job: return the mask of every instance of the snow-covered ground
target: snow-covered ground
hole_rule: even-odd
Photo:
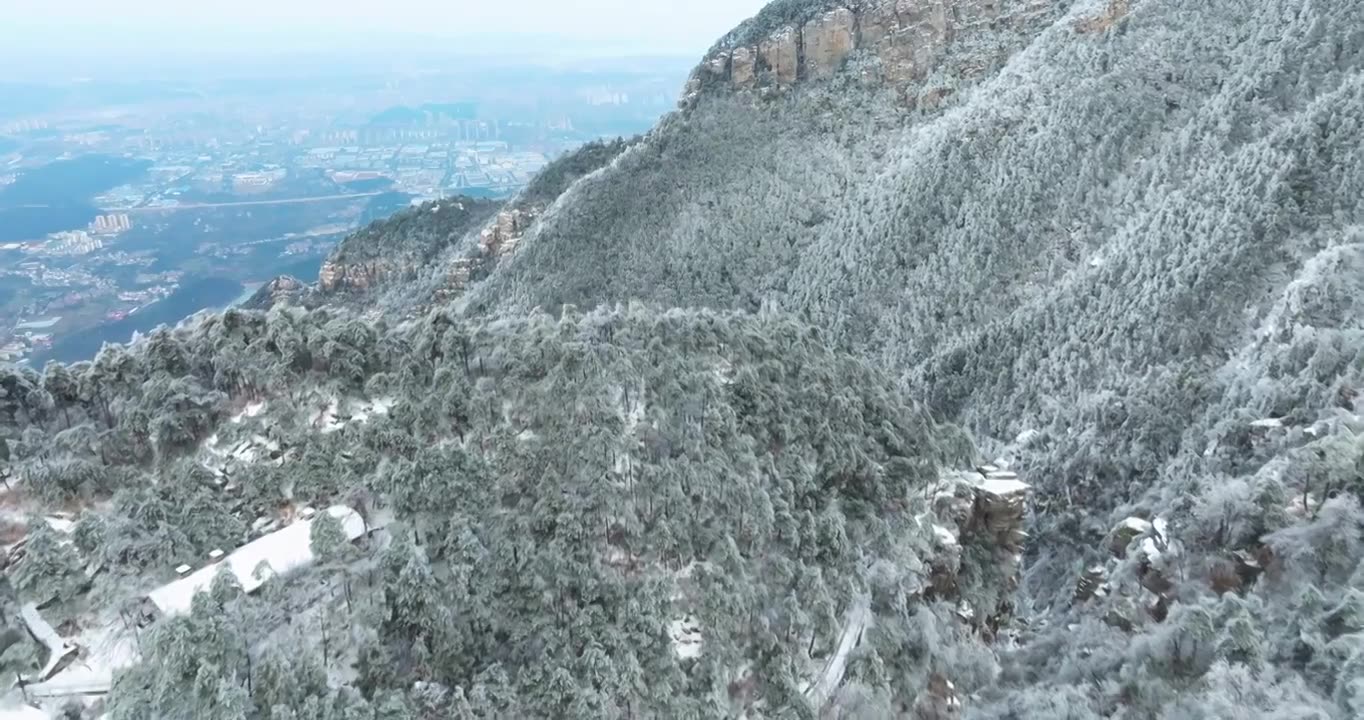
[[[64,641],[80,648],[81,654],[67,667],[46,681],[29,685],[26,690],[29,701],[41,709],[22,703],[22,696],[17,690],[0,700],[0,720],[45,720],[50,717],[59,717],[59,711],[70,699],[91,700],[108,692],[115,672],[136,662],[138,656],[137,645],[134,631],[127,629],[116,613],[111,612],[100,618],[90,627]]]
[[[387,415],[397,401],[392,397],[383,397],[372,400],[350,399],[343,400],[333,397],[327,406],[312,416],[311,425],[325,434],[336,432],[353,422],[367,423],[371,417]]]
[[[0,700],[0,720],[47,720],[51,717],[48,713],[25,704],[17,692]]]
[[[46,522],[52,529],[65,534],[68,534],[72,532],[76,524],[75,522],[69,519],[57,516],[49,516],[45,518]]]
[[[258,417],[265,411],[267,404],[263,401],[248,404],[239,412],[231,417],[230,420],[233,424],[241,424],[245,419]]]
[[[674,651],[680,658],[686,659],[699,657],[701,653],[703,638],[701,629],[692,616],[688,615],[683,618],[672,620],[669,629]]]
[[[201,465],[220,477],[227,475],[237,466],[254,464],[280,450],[279,443],[258,434],[246,440],[241,440],[229,446],[222,446],[219,434],[214,434],[204,442],[203,449],[207,456]],[[283,460],[275,460],[278,465]]]

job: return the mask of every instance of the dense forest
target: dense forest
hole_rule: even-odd
[[[401,283],[375,286],[359,308],[318,301],[198,318],[71,366],[0,368],[0,471],[6,479],[7,622],[20,606],[40,607],[94,665],[114,637],[137,645],[91,708],[114,718],[816,718],[1356,718],[1364,715],[1364,4],[1287,0],[946,1],[911,7],[888,0],[779,0],[712,48],[678,109],[643,139],[594,144],[553,164],[525,194],[503,207],[426,205],[347,241],[377,263],[418,247]],[[224,570],[187,612],[131,623],[138,601],[177,573],[292,523],[306,506],[358,513],[364,532],[350,533],[328,510],[308,522],[311,565],[258,590]],[[813,77],[814,45],[779,54],[851,17],[850,48],[832,76]],[[0,678],[46,667],[52,653],[0,633]]]
[[[818,331],[786,318],[633,308],[469,323],[443,312],[397,328],[368,325],[329,311],[230,312],[190,327],[159,331],[131,349],[108,346],[94,362],[0,375],[6,420],[20,432],[8,463],[29,495],[49,506],[84,507],[67,544],[40,520],[12,574],[20,599],[81,604],[111,597],[248,538],[252,520],[286,504],[343,502],[396,517],[387,543],[357,547],[314,533],[320,583],[345,588],[298,615],[296,595],[245,597],[225,572],[189,615],[162,621],[143,639],[143,661],[117,675],[110,707],[117,717],[438,717],[541,717],[726,716],[736,707],[734,678],[748,678],[746,704],[810,715],[797,681],[836,648],[845,610],[865,596],[887,638],[858,661],[879,674],[875,689],[908,704],[937,661],[935,618],[990,594],[996,558],[987,545],[956,560],[952,593],[929,591],[927,568],[945,562],[945,550],[928,517],[943,468],[968,466],[974,453],[964,432],[934,423],[881,373],[830,347]],[[676,654],[668,626],[686,616],[704,628],[704,654],[687,659]],[[382,399],[383,413],[336,427],[338,410]],[[212,449],[244,440],[262,450],[214,466]],[[356,673],[343,689],[327,687],[326,670],[345,664]],[[281,647],[280,627],[297,623],[318,628]],[[979,656],[941,660],[952,665],[981,663]],[[922,645],[891,641],[922,636]]]

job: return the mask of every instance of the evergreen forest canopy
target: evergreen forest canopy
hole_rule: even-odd
[[[642,140],[597,144],[555,163],[512,207],[537,211],[513,250],[477,267],[462,295],[414,316],[494,211],[452,219],[423,207],[348,241],[369,262],[410,247],[417,280],[372,294],[364,317],[342,306],[209,315],[75,365],[0,370],[0,463],[25,541],[6,572],[17,600],[93,624],[218,548],[235,548],[300,507],[348,506],[365,518],[366,534],[354,543],[326,514],[311,525],[312,566],[249,595],[225,572],[186,614],[159,619],[143,632],[138,661],[117,671],[106,709],[119,718],[1054,718],[1360,718],[1364,705],[1364,5],[1306,0],[780,1],[721,40],[699,67],[681,108]],[[784,67],[783,38],[832,38],[850,15],[855,46],[828,77],[815,72],[830,45],[808,44]],[[12,642],[0,656],[9,671],[43,666],[28,643]],[[887,22],[920,42],[910,51],[867,37]],[[1025,516],[1003,475],[1004,464],[1030,485]],[[42,516],[64,509],[76,522],[60,530]]]

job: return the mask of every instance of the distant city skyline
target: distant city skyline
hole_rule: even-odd
[[[333,0],[237,0],[231,3],[185,3],[178,0],[124,0],[115,4],[101,0],[69,0],[59,3],[27,3],[7,9],[0,30],[0,46],[23,51],[148,53],[233,50],[267,52],[344,47],[365,50],[402,46],[405,39],[416,39],[426,50],[450,41],[475,52],[496,49],[501,41],[518,37],[535,37],[539,54],[574,56],[610,54],[699,54],[725,32],[760,9],[767,0],[599,0],[509,0],[497,3],[451,0],[390,0],[380,3]]]

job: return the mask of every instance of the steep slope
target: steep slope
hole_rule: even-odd
[[[322,264],[316,284],[306,284],[293,277],[279,277],[262,287],[243,307],[265,310],[280,302],[313,307],[326,304],[336,306],[362,298],[370,307],[383,306],[392,315],[415,315],[462,293],[468,282],[486,277],[501,259],[511,253],[542,211],[577,180],[608,165],[635,141],[618,140],[589,142],[549,163],[527,188],[506,204],[484,199],[456,196],[416,207],[370,225],[345,238]]]
[[[1316,0],[781,0],[721,40],[699,65],[676,112],[640,143],[596,146],[548,173],[520,201],[455,233],[426,231],[446,210],[400,218],[393,239],[433,248],[368,300],[362,317],[345,306],[224,313],[102,353],[90,364],[0,370],[0,437],[25,510],[84,507],[67,545],[52,535],[13,555],[22,590],[85,622],[87,603],[112,615],[153,580],[311,507],[346,501],[382,525],[372,544],[317,546],[321,567],[247,598],[225,577],[190,613],[148,630],[142,661],[120,673],[110,705],[118,718],[702,717],[973,718],[1357,718],[1364,707],[1364,245],[1364,5]]]
[[[378,291],[380,285],[412,280],[428,267],[432,261],[486,221],[500,206],[499,202],[465,197],[457,197],[423,205],[376,223],[344,239],[324,263],[319,273],[318,286],[322,293]]]
[[[1347,716],[1363,702],[1349,680],[1357,666],[1358,622],[1320,628],[1297,655],[1280,632],[1290,623],[1308,623],[1294,595],[1306,582],[1330,609],[1356,598],[1364,445],[1360,442],[1364,361],[1364,127],[1364,8],[1355,3],[1134,0],[1046,4],[965,2],[778,3],[722,41],[696,72],[680,110],[606,171],[574,186],[523,242],[520,253],[468,296],[470,312],[646,299],[670,305],[789,310],[830,331],[831,337],[898,374],[940,416],[965,422],[988,448],[1012,455],[1039,491],[1029,574],[1020,600],[1049,628],[1004,679],[1027,692],[999,697],[1000,709],[1055,696],[1057,683],[1080,713],[1169,712],[1259,683],[1253,702],[1263,711],[1296,703]],[[1253,635],[1274,650],[1232,660],[1206,642],[1190,655],[1189,622],[1219,637],[1249,606]],[[1145,519],[1144,541],[1166,550],[1112,558],[1103,541],[1129,515]],[[1072,609],[1071,593],[1085,566],[1117,579],[1095,606]],[[1302,564],[1309,549],[1336,559],[1319,573]],[[1106,692],[1087,693],[1087,669],[1102,668]],[[1077,639],[1067,624],[1108,617]],[[1248,568],[1229,595],[1226,571],[1239,564]],[[1168,520],[1169,532],[1149,530],[1154,519]],[[995,712],[984,695],[973,711]]]

